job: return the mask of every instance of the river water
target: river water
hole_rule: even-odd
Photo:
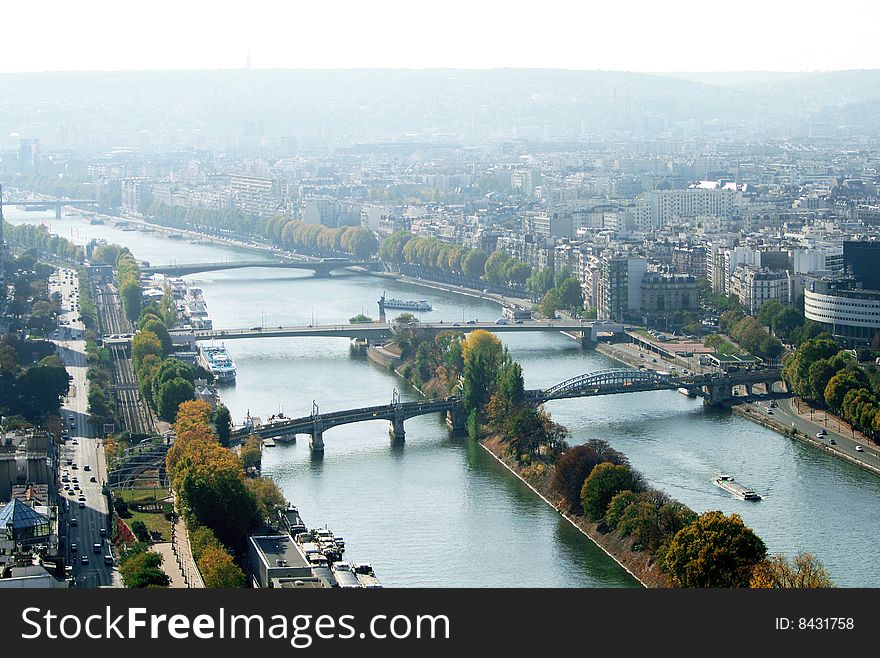
[[[264,450],[264,473],[274,477],[311,526],[326,525],[346,539],[349,559],[370,561],[386,586],[629,587],[638,583],[482,450],[465,439],[450,438],[439,415],[407,420],[405,446],[391,446],[386,421],[343,426],[326,431],[324,459],[313,458],[305,441]],[[573,443],[601,437],[626,454],[651,483],[699,512],[712,509],[739,513],[773,551],[790,556],[807,549],[821,559],[838,586],[880,587],[880,547],[873,536],[880,525],[880,478],[727,412],[712,410],[675,392],[652,392],[550,402],[547,406],[554,419],[571,429]],[[495,304],[373,277],[351,275],[314,280],[308,271],[246,268],[188,276],[201,287],[216,328],[342,322],[361,312],[376,318],[376,302],[384,289],[389,297],[429,300],[436,310],[423,314],[425,320],[495,319],[500,313]],[[286,415],[308,415],[315,400],[321,412],[389,402],[396,386],[405,400],[419,396],[392,373],[350,353],[346,338],[238,339],[226,344],[238,367],[238,382],[219,391],[238,424],[247,413],[264,417],[282,410]],[[96,236],[128,246],[137,258],[155,263],[253,260],[253,253],[90,224],[82,218],[54,219],[53,213],[34,213],[4,208],[9,222],[46,222],[52,230],[81,244]],[[580,373],[620,366],[600,353],[583,349],[559,334],[503,336],[512,356],[522,364],[528,388],[544,387]],[[730,472],[766,497],[757,504],[733,499],[711,483],[718,472]]]

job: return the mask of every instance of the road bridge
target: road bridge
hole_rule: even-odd
[[[579,375],[544,389],[533,389],[526,392],[527,401],[536,404],[561,399],[664,390],[685,389],[697,396],[703,397],[706,404],[715,405],[727,403],[733,398],[733,387],[739,385],[750,387],[757,384],[769,385],[781,379],[781,370],[773,369],[727,374],[717,373],[683,376],[629,369],[609,369]],[[391,404],[365,407],[322,414],[314,402],[312,414],[303,417],[279,420],[268,424],[248,426],[234,430],[231,435],[234,442],[241,442],[251,434],[261,439],[292,439],[297,434],[309,434],[311,448],[316,451],[324,450],[323,432],[335,426],[373,420],[387,420],[391,422],[390,433],[394,441],[403,441],[405,437],[404,420],[420,415],[442,412],[447,413],[447,423],[454,432],[464,430],[465,410],[460,395],[413,402],[401,402],[396,389]]]
[[[402,326],[411,327],[430,332],[453,331],[469,332],[482,329],[496,333],[562,332],[578,339],[596,341],[600,335],[621,326],[600,322],[584,322],[573,320],[527,320],[519,323],[497,324],[493,322],[424,322],[402,325],[378,322],[351,324],[336,324],[322,325],[237,328],[204,330],[177,329],[170,332],[174,342],[179,344],[203,340],[224,340],[247,338],[315,337],[364,338],[374,340],[391,338]]]
[[[304,257],[300,259],[286,257],[282,258],[247,261],[234,261],[191,263],[180,263],[165,265],[148,265],[141,267],[141,271],[146,274],[163,274],[167,276],[180,277],[198,273],[257,267],[265,268],[304,269],[313,271],[316,276],[329,276],[331,271],[354,267],[359,267],[372,270],[377,267],[377,261],[341,258],[314,258]]]
[[[8,199],[4,202],[8,205],[14,205],[26,208],[40,209],[49,208],[54,208],[56,220],[62,218],[62,208],[65,206],[82,206],[97,207],[97,201],[90,199],[47,200],[14,200]]]

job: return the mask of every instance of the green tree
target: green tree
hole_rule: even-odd
[[[205,551],[209,548],[213,548],[225,550],[211,529],[205,526],[198,526],[188,530],[190,545],[193,557],[197,562]]]
[[[760,324],[768,328],[772,328],[773,320],[774,318],[783,308],[782,304],[778,301],[774,299],[770,299],[763,304],[758,312],[757,319]]]
[[[627,490],[638,492],[643,489],[641,477],[628,466],[604,462],[595,467],[585,481],[581,493],[581,504],[587,518],[595,523],[603,520],[611,500],[617,493]]]
[[[463,403],[468,411],[475,409],[482,411],[494,391],[499,371],[503,362],[503,350],[501,342],[496,336],[486,330],[477,330],[468,334],[462,344],[463,362]]]
[[[126,588],[146,588],[167,587],[170,583],[170,578],[165,572],[161,570],[162,556],[157,553],[145,551],[138,551],[121,561],[119,570]]]
[[[163,355],[167,355],[171,353],[173,346],[172,339],[163,321],[157,320],[150,320],[143,324],[142,330],[154,333],[160,341]]]
[[[221,445],[228,448],[230,440],[232,424],[232,420],[230,410],[221,402],[213,412],[212,417],[213,424],[219,441]]]
[[[624,455],[611,448],[607,442],[599,439],[593,439],[584,444],[575,446],[565,450],[556,463],[551,484],[552,490],[563,498],[569,510],[573,513],[579,515],[583,514],[581,495],[584,483],[597,465],[603,462],[609,462],[621,465],[629,464]]]
[[[179,405],[183,402],[194,399],[194,391],[192,383],[180,377],[177,377],[161,384],[159,388],[159,393],[157,401],[157,410],[160,417],[164,420],[171,422],[175,419]]]
[[[369,323],[374,322],[372,318],[361,313],[354,316],[350,319],[350,323],[352,324]]]
[[[663,567],[676,587],[748,587],[754,569],[766,557],[766,547],[763,542],[742,520],[736,513],[726,517],[721,511],[710,511],[702,514],[693,523],[679,531],[670,542],[664,556]]]
[[[265,477],[257,477],[246,481],[246,486],[256,502],[258,515],[261,520],[270,524],[277,521],[277,513],[286,508],[286,501],[283,492],[273,479]]]
[[[561,306],[566,309],[574,311],[581,310],[584,303],[583,292],[579,281],[575,277],[570,277],[565,279],[557,289]]]
[[[150,331],[138,331],[132,340],[131,350],[133,363],[136,369],[145,355],[152,354],[160,358],[164,355],[162,344],[158,336],[154,333]]]

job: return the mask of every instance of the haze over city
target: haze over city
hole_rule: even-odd
[[[282,2],[259,0],[242,5],[228,0],[213,2],[152,1],[148,8],[106,0],[78,3],[48,1],[5,3],[3,10],[4,35],[0,49],[0,72],[75,70],[214,69],[244,68],[249,55],[253,68],[549,68],[651,72],[704,71],[800,71],[880,68],[874,30],[880,15],[877,3],[863,0],[846,3],[845,9],[825,3],[744,1],[735,3],[651,2],[573,2],[555,0],[539,3],[453,0],[439,4],[409,2],[405,0],[310,2]]]

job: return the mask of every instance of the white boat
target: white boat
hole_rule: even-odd
[[[211,345],[209,346],[200,346],[198,361],[200,365],[211,373],[218,382],[230,382],[235,380],[237,373],[235,363],[228,354],[224,345],[217,346]]]
[[[753,490],[735,482],[733,476],[724,474],[714,480],[715,485],[742,500],[757,501],[763,498]]]

